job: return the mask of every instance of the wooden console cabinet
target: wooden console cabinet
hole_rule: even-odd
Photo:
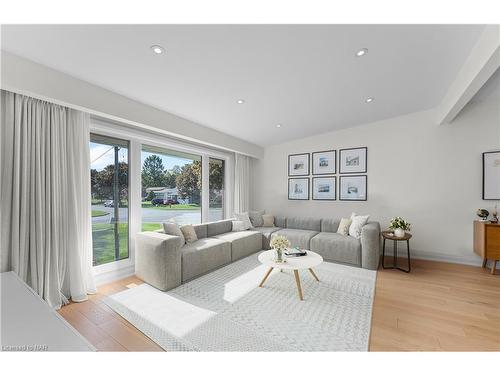
[[[474,251],[483,258],[483,268],[486,267],[487,260],[493,261],[493,264],[491,268],[491,274],[495,274],[496,263],[500,258],[500,224],[496,224],[482,221],[474,221]]]

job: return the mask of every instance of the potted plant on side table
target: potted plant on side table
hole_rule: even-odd
[[[390,224],[389,229],[393,230],[394,234],[394,236],[401,238],[405,236],[406,231],[410,231],[411,229],[411,224],[401,217],[395,217],[390,220]]]

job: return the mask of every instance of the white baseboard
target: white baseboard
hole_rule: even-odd
[[[482,260],[479,256],[473,253],[469,255],[453,255],[445,253],[434,252],[418,250],[414,250],[410,249],[410,254],[411,258],[418,259],[430,260],[443,262],[460,264],[476,266],[481,266]],[[386,249],[386,255],[393,255],[390,251],[388,254]]]
[[[99,286],[118,280],[135,275],[135,269],[134,265],[123,267],[123,268],[111,270],[107,272],[102,272],[95,276],[95,280],[96,286]]]

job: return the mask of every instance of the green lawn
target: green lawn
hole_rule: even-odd
[[[150,208],[162,210],[200,210],[200,206],[197,204],[180,204],[168,206],[153,206],[150,201],[146,201],[142,202],[142,208]]]
[[[92,227],[93,249],[93,264],[98,265],[114,261],[115,260],[114,237],[114,224],[93,224]],[[119,239],[119,245],[120,259],[128,258],[128,223],[121,223],[118,225]]]
[[[98,210],[92,210],[92,217],[98,217],[108,215],[108,213],[104,211]]]
[[[93,264],[98,265],[114,261],[115,260],[114,239],[114,224],[92,224],[93,252]],[[121,223],[118,225],[119,229],[119,237],[120,259],[124,259],[128,257],[128,223]],[[162,223],[142,223],[142,231],[153,231],[162,228]]]

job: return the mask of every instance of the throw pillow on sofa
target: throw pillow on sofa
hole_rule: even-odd
[[[337,232],[338,233],[346,236],[349,235],[349,229],[353,220],[346,218],[342,218],[339,225]]]
[[[183,225],[185,226],[181,226],[180,229],[185,239],[188,244],[192,243],[198,240],[197,235],[193,226],[191,225]]]
[[[353,213],[351,217],[352,222],[349,228],[349,235],[357,239],[361,239],[361,235],[362,227],[368,222],[369,216],[370,215],[361,216],[357,216]]]
[[[181,239],[181,244],[184,245],[186,241],[184,236],[182,232],[177,225],[178,224],[173,223],[163,222],[163,226],[165,234],[176,236],[179,236]]]
[[[263,227],[274,227],[274,216],[272,215],[264,215],[262,216],[263,220]]]
[[[263,211],[249,211],[249,218],[251,222],[251,224],[255,227],[259,227],[263,226],[263,215],[265,214],[265,210],[261,210]]]
[[[232,231],[235,232],[244,231],[248,229],[247,227],[246,229],[246,224],[244,221],[238,220],[234,220],[236,221],[232,221]]]
[[[254,228],[253,227],[249,218],[249,216],[247,212],[246,212],[238,214],[237,212],[235,215],[234,215],[237,221],[243,221],[245,224],[245,230],[252,228]]]

